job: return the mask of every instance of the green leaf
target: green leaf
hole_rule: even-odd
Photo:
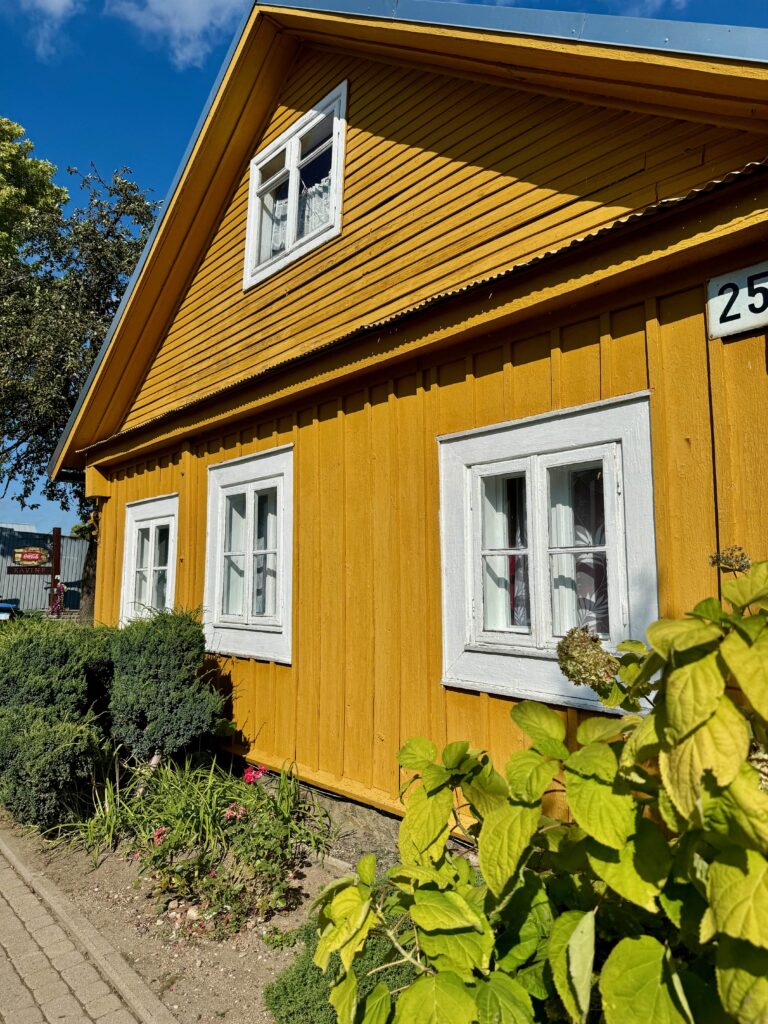
[[[621,780],[617,780],[618,762],[614,750],[605,744],[596,743],[583,748],[571,756],[566,764],[566,793],[573,816],[581,828],[600,843],[616,849],[621,849],[635,829],[635,803],[630,793],[621,791]]]
[[[661,619],[648,627],[647,634],[650,645],[659,655],[668,660],[673,652],[687,650],[712,643],[722,637],[722,630],[719,626],[693,618],[676,620]]]
[[[479,773],[470,778],[465,778],[462,782],[462,793],[476,815],[482,819],[494,810],[507,804],[509,793],[507,783],[501,774],[495,770],[490,763],[486,763]]]
[[[467,982],[476,980],[477,972],[487,973],[494,946],[494,934],[488,923],[482,933],[468,929],[462,930],[430,932],[419,930],[418,934],[421,951],[433,969],[439,972],[452,972]]]
[[[566,724],[565,719],[542,703],[531,701],[523,701],[515,706],[511,711],[511,716],[518,727],[536,743],[548,739],[564,742],[566,735]]]
[[[647,715],[638,726],[630,735],[625,743],[621,753],[620,762],[622,766],[629,766],[647,761],[655,757],[660,749],[661,739],[658,733],[658,720],[655,712]]]
[[[420,864],[427,866],[440,858],[444,849],[449,829],[448,823],[453,809],[453,794],[449,788],[442,789],[431,795],[421,786],[412,790],[406,808],[406,812],[400,827],[398,843],[402,860],[406,864]]]
[[[351,962],[351,958],[362,945],[375,919],[370,910],[370,901],[363,898],[357,886],[353,886],[341,890],[324,909],[323,915],[329,922],[321,936],[313,958],[316,965],[323,971],[327,969],[330,956],[335,952],[339,952],[344,962]]]
[[[511,799],[533,804],[540,801],[559,769],[557,761],[548,760],[535,750],[522,750],[512,754],[506,766],[506,773]]]
[[[385,983],[380,982],[367,997],[363,1005],[363,1014],[361,1024],[387,1024],[391,1011],[391,999],[389,991]]]
[[[704,657],[696,660],[672,672],[667,681],[664,698],[666,717],[672,741],[678,742],[711,717],[716,711],[725,689],[725,679],[719,665],[719,659],[716,651]]]
[[[665,949],[657,940],[649,936],[625,938],[612,950],[603,967],[600,979],[600,987],[606,1024],[689,1024],[688,1016],[680,1006],[669,980],[665,962]]]
[[[562,741],[546,737],[535,742],[533,749],[548,757],[561,761],[566,760],[570,754],[568,747]]]
[[[488,979],[478,984],[475,996],[478,1012],[479,1024],[533,1024],[534,1018],[530,996],[524,988],[506,974],[496,971],[490,975]]]
[[[668,793],[662,787],[659,791],[657,799],[659,812],[663,821],[672,832],[680,832],[684,831],[687,825],[687,819],[678,812]]]
[[[667,879],[671,866],[671,854],[667,843],[659,829],[648,819],[640,818],[635,833],[620,850],[612,849],[591,840],[588,846],[588,858],[593,871],[617,893],[651,913],[657,912],[655,897],[659,894]]]
[[[522,855],[528,846],[538,824],[539,808],[507,804],[492,811],[484,820],[479,837],[478,852],[480,869],[484,879],[491,891],[498,896],[504,891],[514,875]]]
[[[554,989],[548,974],[548,962],[544,960],[537,960],[533,964],[523,967],[517,972],[515,980],[536,999],[545,1000],[554,995]]]
[[[687,817],[691,814],[702,793],[704,772],[709,771],[720,786],[727,786],[734,780],[747,756],[749,745],[749,733],[746,721],[727,696],[723,696],[714,715],[685,739],[670,750],[662,750],[659,757],[662,778],[666,789],[680,813]]]
[[[648,648],[642,641],[632,640],[624,640],[618,644],[616,649],[620,652],[632,654],[642,658],[646,656],[648,652]]]
[[[768,854],[768,793],[761,789],[759,772],[748,763],[744,763],[732,783],[723,791],[704,801],[704,829],[719,833],[724,842],[758,849]]]
[[[478,916],[457,892],[442,892],[431,890],[417,890],[414,894],[414,905],[411,909],[411,917],[420,928],[426,931],[452,930],[469,928],[479,932],[484,931],[485,926]]]
[[[439,765],[429,764],[422,769],[421,776],[424,787],[429,794],[449,784],[451,778],[451,772],[447,769]]]
[[[716,971],[718,991],[725,1010],[740,1024],[768,1024],[768,951],[756,948],[748,943],[720,937],[716,955]]]
[[[577,730],[577,741],[583,745],[615,739],[642,723],[643,719],[639,716],[626,716],[622,718],[607,718],[595,716],[588,718],[581,722]]]
[[[699,602],[694,608],[690,614],[695,617],[719,624],[722,620],[723,616],[723,610],[719,601],[714,598],[708,598]]]
[[[711,969],[707,973],[707,979],[703,978],[690,969],[682,969],[679,975],[686,1000],[691,1012],[691,1018],[694,1024],[733,1024],[733,1019],[723,1008],[715,984],[715,979],[711,975]]]
[[[475,1024],[478,1018],[474,1000],[460,978],[450,972],[443,972],[436,975],[422,976],[409,988],[402,992],[397,1002],[394,1024]]]
[[[329,1001],[336,1011],[338,1024],[354,1024],[357,1005],[357,980],[353,971],[349,970],[342,980],[331,989],[329,996]]]
[[[453,771],[459,767],[467,754],[470,744],[466,741],[456,741],[446,745],[442,753],[442,760],[445,767]]]
[[[571,1020],[579,1024],[585,1019],[588,1002],[588,995],[591,984],[591,959],[589,963],[589,975],[585,984],[584,971],[586,963],[589,958],[588,954],[577,955],[579,974],[578,980],[573,977],[569,962],[569,948],[570,940],[585,918],[591,918],[592,958],[594,954],[594,915],[591,911],[585,914],[579,911],[566,911],[553,921],[548,944],[548,960],[557,992]],[[589,942],[589,925],[585,937],[577,941]],[[585,994],[586,987],[586,1006],[581,1000]]]
[[[768,633],[763,631],[751,646],[737,632],[732,632],[724,641],[720,649],[727,666],[756,712],[764,721],[768,721]]]
[[[722,593],[724,598],[737,608],[742,609],[754,603],[761,604],[768,599],[768,562],[755,563],[746,575],[724,582],[722,586]]]
[[[768,860],[756,851],[731,849],[725,852],[710,865],[707,888],[711,914],[716,930],[735,939],[743,940],[768,950]]]
[[[504,910],[503,919],[506,926],[496,940],[496,968],[511,973],[532,958],[539,948],[548,938],[552,923],[552,911],[545,885],[539,876],[530,871],[524,871],[521,885],[517,886]]]
[[[398,753],[398,762],[402,767],[420,771],[435,761],[437,756],[437,749],[434,743],[422,737],[415,737],[408,740]]]
[[[595,912],[585,913],[570,936],[567,948],[568,975],[582,1015],[582,1020],[586,1020],[590,1005],[595,946]]]
[[[360,881],[369,886],[373,885],[375,879],[376,867],[376,858],[374,854],[367,854],[358,861],[356,868],[358,877]]]

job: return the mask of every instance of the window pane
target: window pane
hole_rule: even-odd
[[[168,525],[164,525],[156,527],[154,565],[157,567],[168,567],[169,545],[169,537],[170,529]]]
[[[240,493],[226,496],[225,515],[225,535],[224,548],[225,552],[244,553],[246,545],[246,493]]]
[[[261,167],[260,172],[260,182],[265,183],[271,178],[285,167],[285,150],[282,150],[274,156]]]
[[[149,527],[138,529],[136,556],[136,569],[142,569],[147,568],[149,564],[150,532]]]
[[[530,632],[530,619],[528,573],[528,560],[526,556],[514,555],[491,555],[483,557],[483,610],[485,630],[515,630],[521,632]]]
[[[587,627],[606,638],[609,634],[609,620],[607,562],[605,553],[587,553],[583,554],[551,554],[552,615],[554,636],[562,636],[573,627]]]
[[[136,610],[140,611],[142,606],[147,605],[147,582],[148,578],[146,570],[139,569],[135,575],[135,581],[134,602],[137,607]]]
[[[487,477],[483,479],[483,545],[484,549],[513,548],[527,548],[526,500],[525,475],[509,475],[509,476]]]
[[[550,547],[601,546],[605,545],[605,522],[602,461],[586,465],[557,467],[549,470],[550,511]]]
[[[259,263],[263,263],[284,251],[286,243],[286,233],[288,209],[288,178],[260,196],[261,214],[259,250]]]
[[[256,509],[255,520],[256,535],[255,542],[255,550],[275,549],[277,545],[276,536],[276,504],[277,490],[273,489],[255,494]]]
[[[251,612],[255,616],[274,616],[276,612],[276,572],[277,558],[276,554],[254,555],[253,607]]]
[[[299,207],[298,216],[297,237],[300,238],[329,223],[331,215],[330,209],[332,149],[328,148],[310,161],[300,169]]]
[[[167,577],[167,570],[163,568],[154,570],[153,575],[152,598],[151,604],[154,609],[158,611],[163,611],[166,607]]]
[[[243,616],[244,596],[245,555],[227,555],[224,559],[224,571],[222,605],[222,611],[224,615]]]
[[[302,136],[301,143],[301,159],[303,159],[331,138],[333,131],[333,115],[326,115],[322,120]]]

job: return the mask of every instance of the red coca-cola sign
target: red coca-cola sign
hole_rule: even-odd
[[[50,552],[44,548],[38,547],[25,547],[15,549],[13,555],[13,561],[15,565],[26,566],[36,566],[46,564],[50,562]]]

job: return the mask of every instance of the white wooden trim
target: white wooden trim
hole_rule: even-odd
[[[342,227],[343,175],[346,133],[346,116],[348,84],[345,80],[264,149],[253,157],[250,168],[243,288],[247,290],[324,243],[339,235]],[[292,212],[298,208],[297,186],[298,174],[298,136],[330,112],[334,118],[330,193],[331,211],[330,222],[296,243]],[[259,217],[261,210],[259,171],[261,167],[283,148],[288,149],[286,162],[289,178],[288,217],[285,251],[264,263],[258,264],[259,230]]]
[[[292,648],[293,501],[293,445],[289,444],[252,455],[209,466],[206,543],[205,592],[203,618],[207,651],[216,654],[255,658],[287,664],[291,664]],[[243,620],[234,621],[221,615],[220,606],[223,566],[223,521],[221,513],[223,497],[226,491],[238,486],[255,489],[277,485],[278,566],[276,588],[277,617],[248,619],[250,604],[245,604]],[[243,601],[249,601],[250,590],[247,585]],[[253,571],[249,563],[246,579]]]
[[[121,588],[120,625],[124,624],[137,616],[129,610],[135,573],[137,532],[140,525],[169,525],[169,542],[166,584],[166,610],[172,610],[174,606],[177,551],[178,509],[178,493],[127,503],[125,520],[124,547]]]
[[[443,633],[443,683],[447,685],[588,708],[603,707],[592,691],[572,685],[560,672],[553,648],[513,642],[498,644],[474,632],[472,600],[476,542],[471,504],[472,478],[491,470],[502,472],[514,460],[533,459],[533,473],[545,473],[548,465],[577,460],[586,448],[616,461],[606,468],[606,527],[616,536],[614,564],[609,581],[611,646],[627,637],[642,638],[648,625],[658,617],[649,404],[647,391],[639,394],[438,438],[440,477],[440,514]],[[546,547],[547,488],[532,487],[528,545],[531,552]],[[537,603],[539,624],[548,602],[548,587],[540,577],[533,586],[531,601]]]

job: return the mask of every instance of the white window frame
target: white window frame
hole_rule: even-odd
[[[210,466],[208,472],[208,496],[204,614],[203,618],[207,650],[211,652],[290,664],[292,652],[293,493],[293,444]],[[223,614],[224,550],[226,497],[234,493],[246,493],[246,536],[250,539],[253,528],[253,501],[257,492],[276,488],[276,516],[277,556],[274,615],[254,616],[252,610],[253,558],[247,556],[251,548],[246,549],[246,576],[242,616]]]
[[[608,575],[610,636],[605,645],[612,649],[624,638],[643,638],[648,625],[658,617],[658,608],[649,405],[648,392],[632,395],[438,438],[440,482],[440,514],[443,633],[443,683],[449,686],[594,709],[603,708],[593,691],[573,685],[561,674],[556,657],[556,639],[551,636],[548,539],[549,525],[548,471],[551,467],[601,459],[603,464]],[[529,553],[530,633],[490,631],[483,629],[481,562],[481,486],[483,476],[527,472],[527,541]]]
[[[153,539],[156,527],[165,525],[169,526],[169,536],[165,610],[171,611],[174,606],[177,550],[178,510],[178,494],[174,494],[133,502],[126,504],[120,622],[125,623],[133,619],[151,615],[153,609],[149,606],[136,610],[133,599],[136,571],[138,533],[140,528],[149,527]]]
[[[342,221],[343,173],[346,130],[347,82],[346,79],[263,150],[254,156],[250,165],[250,174],[243,288],[247,290],[324,243],[340,234]],[[333,117],[332,156],[330,197],[331,209],[329,222],[300,239],[296,238],[300,180],[299,165],[301,161],[300,146],[301,137],[330,113]],[[259,263],[259,235],[262,205],[260,194],[267,182],[261,182],[261,168],[285,147],[286,165],[289,171],[288,214],[285,251],[266,261]]]

